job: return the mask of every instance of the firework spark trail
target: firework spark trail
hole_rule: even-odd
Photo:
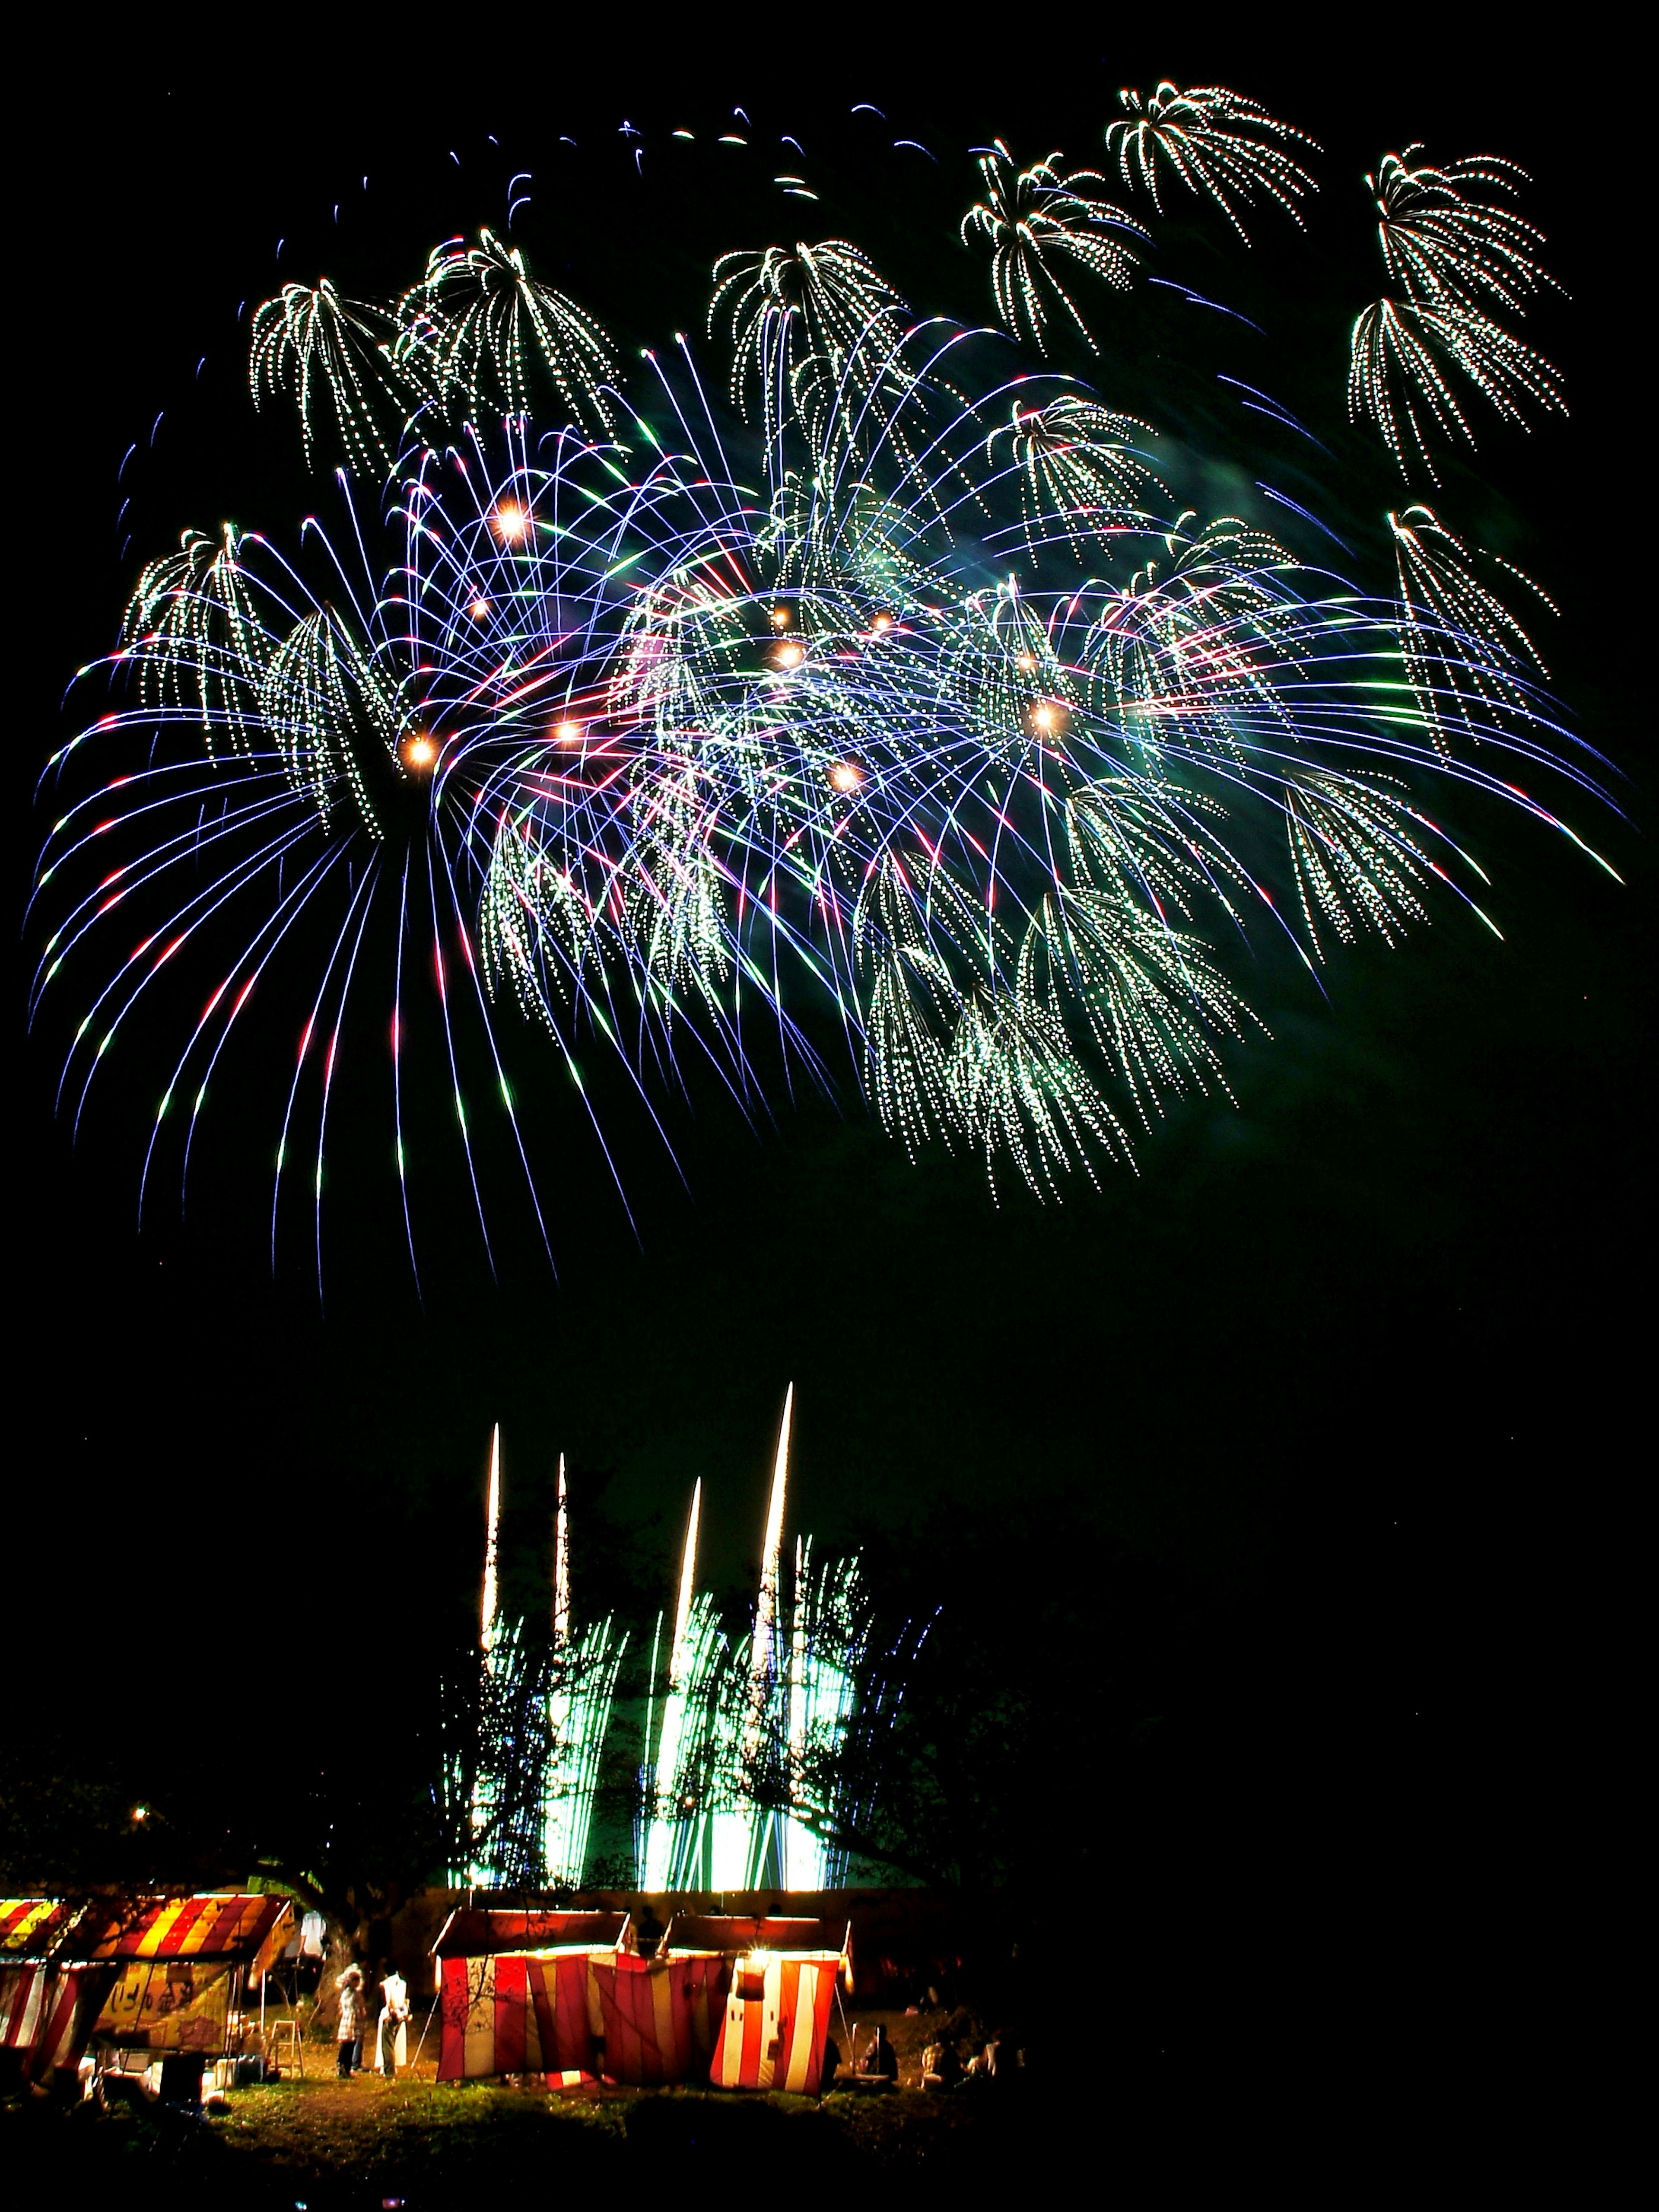
[[[991,249],[993,291],[999,315],[1012,334],[1026,337],[1045,353],[1052,306],[1062,307],[1084,343],[1097,352],[1095,339],[1054,264],[1070,260],[1111,286],[1127,289],[1137,257],[1127,240],[1145,241],[1146,232],[1127,213],[1090,189],[1105,181],[1097,171],[1063,171],[1058,150],[1022,171],[1000,139],[977,159],[986,198],[973,205],[961,224],[963,240],[981,239]]]
[[[1506,204],[1526,174],[1514,165],[1483,156],[1455,162],[1442,169],[1411,164],[1422,148],[1412,145],[1402,158],[1389,154],[1365,182],[1378,213],[1378,237],[1386,271],[1398,291],[1368,306],[1357,318],[1351,331],[1348,401],[1351,418],[1372,420],[1406,476],[1415,456],[1435,481],[1434,439],[1476,442],[1458,392],[1467,384],[1505,422],[1524,424],[1529,410],[1565,414],[1560,374],[1542,354],[1497,319],[1498,311],[1523,315],[1527,301],[1543,287],[1560,290],[1537,259],[1544,237]]]
[[[143,572],[105,674],[128,689],[51,767],[91,742],[150,757],[69,807],[48,836],[33,898],[63,901],[31,995],[89,999],[64,1068],[100,1022],[76,1115],[118,1030],[164,967],[206,955],[223,916],[241,948],[193,1001],[162,1114],[194,1054],[216,1066],[247,995],[308,910],[330,943],[283,1119],[273,1214],[313,1041],[330,1037],[318,1090],[316,1232],[320,1253],[323,1140],[348,1000],[387,970],[398,1197],[411,1258],[405,951],[429,961],[457,1130],[486,1253],[491,1243],[462,1075],[474,1025],[549,1253],[554,1234],[495,1029],[507,1001],[547,1030],[622,1190],[577,1048],[601,1042],[667,1140],[657,1100],[700,1060],[751,1115],[797,1080],[836,1088],[818,1036],[828,1018],[879,1119],[913,1151],[937,1138],[1049,1194],[1097,1155],[1123,1159],[1170,1094],[1223,1083],[1221,1048],[1255,1018],[1227,968],[1253,917],[1267,918],[1310,968],[1363,929],[1392,943],[1443,892],[1473,905],[1478,866],[1424,811],[1425,778],[1494,794],[1583,842],[1519,776],[1548,771],[1604,797],[1541,691],[1532,642],[1431,509],[1391,515],[1392,596],[1307,563],[1250,520],[1180,509],[1155,430],[1072,380],[1010,358],[1010,337],[912,313],[862,250],[842,238],[726,255],[716,264],[709,321],[731,338],[731,394],[756,436],[723,427],[684,337],[625,386],[600,328],[489,234],[440,246],[398,310],[290,289],[256,318],[252,379],[295,398],[311,456],[332,410],[343,526],[307,515],[293,557],[258,532],[191,533]],[[1353,396],[1401,459],[1468,429],[1455,375],[1509,416],[1559,399],[1553,369],[1498,323],[1547,282],[1502,164],[1412,167],[1414,149],[1376,180],[1390,283],[1355,333]],[[986,245],[1006,330],[1042,350],[1057,315],[1090,337],[1063,274],[1127,284],[1143,232],[1056,154],[1022,172],[998,141],[963,234]],[[1261,192],[1299,215],[1298,137],[1236,94],[1164,87],[1109,142],[1158,200],[1160,163],[1229,213]],[[373,430],[414,375],[425,386],[388,466]],[[562,417],[543,435],[528,416],[544,368]],[[316,903],[343,862],[351,884],[343,921]],[[386,483],[378,517],[360,488],[374,459]],[[396,323],[402,367],[380,350],[378,314]],[[399,882],[392,946],[375,915]]]
[[[1164,81],[1144,104],[1138,91],[1125,89],[1119,95],[1127,114],[1109,125],[1105,138],[1127,185],[1140,184],[1162,215],[1161,179],[1167,171],[1196,196],[1207,196],[1220,208],[1241,239],[1249,241],[1238,209],[1265,194],[1304,228],[1301,201],[1318,186],[1289,149],[1320,150],[1313,140],[1276,118],[1261,104],[1220,86],[1192,87],[1184,91]]]

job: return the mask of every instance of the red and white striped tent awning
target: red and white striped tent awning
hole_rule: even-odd
[[[42,2081],[54,2068],[73,2068],[77,2063],[111,1976],[110,1969],[59,1964],[85,1917],[82,1906],[56,1899],[0,1900],[0,2050],[15,2052],[25,2079]]]

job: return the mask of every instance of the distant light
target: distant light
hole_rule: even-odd
[[[582,724],[577,720],[568,718],[557,724],[553,733],[556,742],[566,746],[580,743],[584,733]]]
[[[792,641],[779,647],[775,656],[776,665],[784,668],[793,668],[799,665],[805,657],[805,650],[799,643]]]
[[[1029,673],[1036,668],[1036,661],[1034,657],[1028,652],[1020,654],[1018,658],[1016,665],[1024,672]]]
[[[775,629],[781,629],[788,628],[791,619],[790,611],[787,606],[774,607],[771,613],[771,621]]]
[[[133,1807],[131,1817],[135,1823],[142,1824],[148,1816],[149,1808],[142,1803]]]
[[[400,749],[401,758],[406,769],[417,773],[428,769],[436,759],[438,749],[433,739],[424,733],[416,733],[406,738]]]
[[[872,634],[878,635],[885,634],[893,628],[893,617],[884,612],[876,615],[872,619],[871,626]]]
[[[486,599],[480,597],[472,603],[470,611],[472,620],[483,621],[490,611],[489,603]]]
[[[856,764],[849,761],[842,761],[835,763],[829,771],[829,781],[834,789],[843,793],[850,793],[860,788],[863,779],[862,772]]]
[[[516,544],[521,543],[529,531],[530,522],[525,510],[515,502],[508,501],[499,504],[495,510],[492,520],[495,529],[504,542]]]
[[[1030,710],[1030,723],[1034,731],[1043,736],[1054,736],[1063,733],[1068,720],[1067,711],[1063,704],[1055,701],[1043,700],[1037,702]]]

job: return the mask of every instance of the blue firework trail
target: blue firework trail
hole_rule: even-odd
[[[1081,319],[1090,272],[1132,285],[1132,262],[1102,246],[1095,173],[1038,170],[1046,260],[982,214],[1004,331],[918,314],[846,239],[725,256],[714,270],[710,344],[730,354],[711,380],[684,334],[623,373],[609,335],[494,237],[447,241],[404,299],[380,307],[292,285],[255,320],[255,390],[296,395],[308,453],[332,423],[348,461],[289,554],[259,533],[195,534],[144,570],[105,677],[115,703],[47,764],[51,781],[107,763],[49,831],[32,908],[52,918],[31,1000],[80,1006],[58,1089],[77,1128],[111,1045],[186,971],[206,982],[161,1093],[138,1184],[147,1204],[166,1123],[187,1097],[181,1194],[209,1087],[250,1006],[288,1004],[277,963],[316,962],[276,1133],[271,1256],[303,1121],[320,1294],[327,1137],[345,1062],[386,1018],[393,1156],[404,1238],[419,1280],[411,1169],[451,1112],[485,1252],[492,1238],[461,1068],[482,1050],[542,1244],[556,1249],[557,1194],[535,1169],[498,1036],[507,1012],[543,1030],[628,1204],[580,1054],[603,1047],[669,1145],[665,1105],[699,1065],[752,1117],[782,1091],[858,1090],[911,1154],[940,1142],[1045,1196],[1132,1148],[1174,1093],[1225,1088],[1224,1050],[1255,1018],[1232,971],[1252,929],[1268,921],[1315,974],[1336,941],[1401,935],[1447,893],[1493,928],[1480,865],[1437,821],[1433,787],[1463,785],[1585,842],[1539,793],[1540,781],[1605,804],[1595,761],[1563,726],[1528,639],[1474,573],[1474,554],[1426,507],[1392,516],[1397,588],[1380,594],[1301,558],[1257,521],[1186,507],[1152,428],[1027,351],[1063,265],[1065,313]],[[1160,88],[1158,113],[1231,132],[1212,174],[1297,198],[1312,185],[1236,95]],[[444,1078],[410,1061],[410,992],[430,976]],[[1198,142],[1134,126],[1146,184],[1174,148],[1203,181]],[[1316,513],[1264,483],[1265,496],[1339,540]],[[1225,379],[1276,422],[1302,426],[1240,379]]]

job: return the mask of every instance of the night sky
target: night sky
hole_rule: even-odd
[[[1051,1784],[998,1817],[1023,1832],[1018,1863],[1079,1909],[1148,1840],[1177,1834],[1200,1890],[1247,1867],[1285,1876],[1291,1891],[1395,1895],[1401,1885],[1523,1884],[1538,1802],[1577,1768],[1599,1684],[1616,1668],[1633,1469],[1626,1443],[1650,1331],[1641,1328],[1651,729],[1632,643],[1647,586],[1624,546],[1638,501],[1629,450],[1639,424],[1611,211],[1623,179],[1587,171],[1578,129],[1557,130],[1559,87],[1545,74],[1430,66],[1393,47],[1359,68],[1229,44],[1118,52],[1081,39],[1042,91],[999,48],[939,57],[875,50],[824,74],[807,53],[397,60],[170,73],[154,49],[55,94],[14,206],[14,878],[20,901],[46,822],[29,791],[62,719],[63,682],[111,642],[141,559],[228,513],[273,533],[314,498],[289,418],[247,405],[240,301],[289,276],[385,294],[448,231],[501,221],[502,179],[521,165],[546,179],[523,237],[536,266],[633,335],[696,327],[712,250],[746,237],[655,185],[648,138],[738,105],[811,146],[842,134],[852,100],[955,162],[920,185],[911,216],[877,202],[883,169],[823,214],[921,304],[987,314],[953,225],[973,193],[966,149],[993,134],[1090,160],[1120,82],[1217,78],[1320,139],[1322,189],[1310,245],[1262,217],[1248,256],[1216,218],[1164,238],[1267,327],[1241,356],[1333,446],[1321,511],[1372,514],[1397,497],[1370,434],[1344,422],[1346,334],[1376,258],[1361,179],[1384,147],[1494,150],[1536,177],[1527,207],[1573,298],[1538,310],[1528,331],[1565,369],[1573,416],[1527,436],[1484,419],[1474,465],[1447,470],[1446,501],[1559,598],[1564,620],[1540,626],[1558,693],[1630,781],[1629,818],[1577,817],[1630,887],[1620,890],[1564,841],[1492,809],[1464,817],[1495,882],[1503,945],[1440,906],[1410,941],[1337,953],[1328,1000],[1270,957],[1253,988],[1274,1036],[1233,1054],[1236,1100],[1174,1106],[1137,1164],[1041,1207],[1010,1177],[999,1206],[972,1164],[908,1164],[848,1089],[763,1126],[699,1096],[670,1127],[684,1181],[618,1101],[618,1145],[637,1235],[565,1101],[552,1062],[506,1015],[522,1101],[544,1072],[556,1280],[532,1239],[504,1226],[493,1281],[473,1222],[435,1195],[422,1228],[422,1300],[393,1228],[382,1157],[345,1136],[331,1185],[321,1312],[302,1226],[270,1274],[268,1176],[278,1103],[252,1074],[228,1077],[181,1223],[169,1201],[134,1233],[149,1079],[112,1070],[75,1155],[51,1105],[60,1036],[28,1042],[14,1013],[13,1436],[7,1557],[13,1680],[24,1691],[14,1753],[168,1808],[185,1856],[305,1847],[319,1804],[408,1788],[427,1758],[440,1657],[465,1636],[492,1422],[502,1423],[509,1543],[544,1559],[557,1454],[568,1456],[579,1604],[647,1613],[666,1600],[685,1503],[703,1479],[708,1572],[736,1594],[753,1570],[772,1441],[786,1383],[797,1388],[792,1522],[831,1547],[863,1543],[891,1609],[931,1610],[994,1672],[1043,1681],[1052,1636]],[[615,127],[625,115],[648,134],[643,179]],[[566,131],[599,149],[558,170],[551,142]]]

